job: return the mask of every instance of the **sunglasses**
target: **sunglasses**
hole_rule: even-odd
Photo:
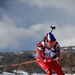
[[[49,41],[47,42],[51,45],[53,45],[57,42],[55,41]]]

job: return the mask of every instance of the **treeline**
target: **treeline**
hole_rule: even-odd
[[[33,51],[26,51],[24,52],[15,52],[17,53],[13,52],[9,52],[1,53],[0,51],[0,65],[3,65],[3,71],[6,71],[13,72],[11,71],[15,69],[19,70],[23,70],[30,73],[33,72],[44,72],[37,64],[36,62],[24,65],[21,65],[13,68],[12,65],[12,64],[16,64],[29,61],[34,60],[35,60],[35,58],[33,54],[34,54],[36,53]],[[34,52],[35,53],[33,53],[33,52]]]
[[[10,52],[1,53],[0,51],[0,65],[5,65],[3,67],[3,71],[10,71],[10,72],[15,69],[22,70],[23,70],[30,73],[33,72],[44,72],[37,64],[36,62],[30,64],[22,65],[12,68],[11,64],[21,63],[26,61],[35,60],[34,53],[35,55],[35,51],[27,51],[23,52],[18,52],[16,53],[12,52],[8,53]],[[59,62],[62,67],[64,72],[69,73],[75,73],[75,52],[71,52],[67,51],[68,52],[64,52],[62,53],[60,62]]]

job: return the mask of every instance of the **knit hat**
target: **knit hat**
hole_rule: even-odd
[[[54,36],[51,32],[50,32],[46,34],[46,37],[44,37],[46,40],[51,41],[51,42],[56,40]]]

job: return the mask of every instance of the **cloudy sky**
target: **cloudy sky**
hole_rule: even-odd
[[[35,50],[36,44],[40,42],[45,35],[45,34],[51,30],[50,28],[51,24],[52,26],[56,26],[56,30],[53,31],[53,33],[55,36],[57,40],[60,44],[60,46],[72,46],[70,45],[74,46],[75,44],[75,33],[74,35],[75,29],[75,0],[0,0],[0,51],[14,51],[31,50]]]

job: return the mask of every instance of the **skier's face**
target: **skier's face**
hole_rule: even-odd
[[[54,46],[56,42],[57,41],[52,41],[52,42],[47,40],[46,42],[45,40],[45,46],[49,48],[55,47]]]
[[[51,41],[53,42],[49,41],[48,42],[49,46],[52,47],[55,45],[56,41]]]

